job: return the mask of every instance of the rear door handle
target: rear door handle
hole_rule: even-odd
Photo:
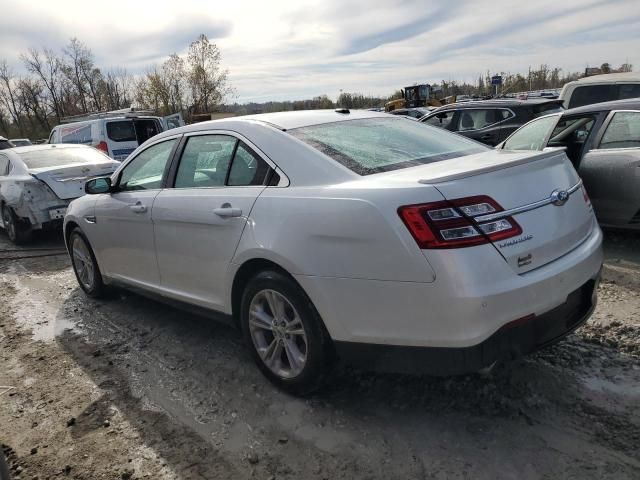
[[[217,215],[224,218],[236,217],[240,217],[242,214],[242,210],[238,208],[233,208],[230,206],[225,206],[216,208],[212,211]]]
[[[147,207],[140,202],[135,203],[137,204],[129,205],[129,208],[135,213],[143,213],[147,211]]]

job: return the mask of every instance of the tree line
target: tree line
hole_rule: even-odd
[[[159,66],[153,66],[141,75],[133,75],[121,68],[105,70],[97,66],[93,52],[77,38],[73,38],[59,51],[49,48],[30,48],[19,57],[27,74],[17,75],[5,60],[0,60],[0,134],[7,137],[47,138],[52,127],[60,123],[63,118],[82,114],[127,108],[134,104],[139,108],[150,109],[160,115],[181,112],[188,118],[196,113],[208,112],[217,107],[232,91],[228,83],[228,71],[221,67],[221,53],[217,46],[203,34],[190,44],[186,58],[173,54]]]
[[[59,52],[49,48],[31,48],[19,56],[27,74],[17,75],[4,60],[0,60],[0,134],[9,138],[24,137],[35,139],[47,137],[52,127],[58,124],[66,117],[94,112],[122,109],[132,106],[153,110],[158,116],[181,112],[188,122],[199,114],[217,111],[234,113],[238,115],[269,112],[343,107],[356,109],[360,108],[383,107],[387,101],[403,97],[400,88],[387,96],[366,95],[361,93],[341,92],[335,102],[326,95],[321,95],[305,100],[238,103],[224,103],[236,93],[229,84],[228,71],[221,66],[221,51],[203,34],[190,43],[186,57],[173,53],[162,64],[149,67],[144,74],[132,75],[123,68],[103,69],[96,65],[95,57],[91,49],[78,39],[73,37]],[[505,94],[523,91],[561,88],[566,83],[580,78],[586,74],[632,71],[632,65],[626,63],[615,69],[605,62],[598,68],[587,68],[585,72],[566,72],[559,68],[544,64],[525,73],[500,72],[504,81],[498,93]],[[462,94],[482,97],[493,95],[495,91],[491,83],[491,72],[478,75],[476,83],[445,80],[430,85],[440,88],[439,97]]]

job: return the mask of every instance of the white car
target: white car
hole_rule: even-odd
[[[162,133],[137,149],[110,178],[92,180],[85,186],[89,195],[72,202],[65,217],[64,235],[81,289],[91,296],[102,294],[105,284],[123,285],[210,312],[220,312],[240,327],[259,367],[271,381],[291,392],[306,393],[321,385],[335,356],[377,370],[454,374],[479,370],[501,360],[526,353],[558,339],[583,323],[593,311],[602,259],[602,235],[579,177],[563,152],[500,152],[446,131],[382,113],[341,109],[265,114],[200,123]]]
[[[84,185],[91,177],[109,175],[121,164],[116,162],[92,147],[73,145],[40,145],[36,146],[17,147],[0,151],[0,205],[2,225],[11,241],[15,243],[23,243],[29,240],[31,233],[35,230],[60,227],[68,204],[72,200],[84,194]]]

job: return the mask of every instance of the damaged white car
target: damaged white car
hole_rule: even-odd
[[[19,147],[0,151],[0,204],[2,225],[11,241],[17,244],[23,243],[29,240],[34,230],[60,227],[70,201],[83,195],[85,182],[91,178],[110,175],[120,164],[92,147],[77,145],[60,144]]]

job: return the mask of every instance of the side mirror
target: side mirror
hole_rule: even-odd
[[[108,177],[100,177],[89,180],[85,184],[85,192],[88,194],[98,194],[109,193],[112,187],[111,183],[111,179]]]

